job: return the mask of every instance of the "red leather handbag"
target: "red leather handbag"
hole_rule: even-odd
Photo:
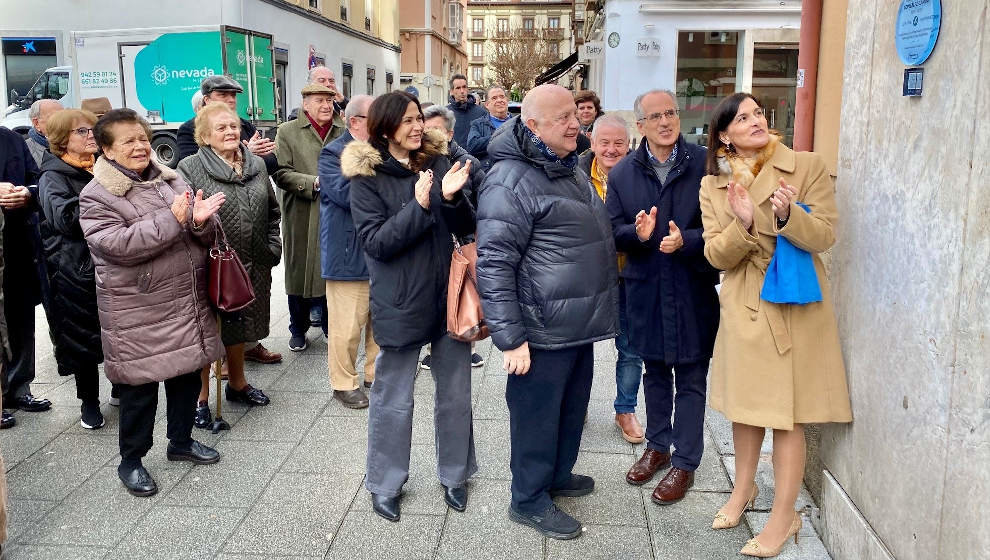
[[[245,308],[255,301],[255,296],[248,273],[239,258],[235,250],[229,246],[222,228],[218,223],[218,233],[214,245],[209,252],[209,264],[208,295],[212,306],[222,312],[234,312]]]

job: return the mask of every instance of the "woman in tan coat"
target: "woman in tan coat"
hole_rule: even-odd
[[[802,523],[794,508],[804,471],[806,450],[803,424],[852,421],[840,344],[827,280],[820,255],[834,244],[837,215],[833,185],[821,157],[813,153],[796,153],[779,142],[779,137],[769,130],[763,110],[749,93],[737,93],[723,100],[713,113],[710,129],[707,176],[702,180],[700,199],[704,226],[705,256],[713,266],[725,272],[720,294],[720,324],[715,345],[710,386],[710,405],[732,421],[736,463],[736,483],[728,503],[716,514],[712,529],[735,527],[748,503],[756,498],[755,475],[765,428],[773,429],[773,455],[775,494],[771,516],[763,530],[740,551],[744,555],[768,557],[777,555],[788,537],[795,536]],[[761,300],[761,291],[768,266],[776,249],[779,236],[811,255],[823,300],[804,304],[781,304]],[[807,212],[796,203],[800,202],[808,206]]]

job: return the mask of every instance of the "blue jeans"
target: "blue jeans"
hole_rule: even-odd
[[[620,334],[615,340],[618,357],[616,363],[616,395],[614,406],[616,414],[633,413],[635,411],[640,383],[643,372],[643,360],[629,347],[628,332],[628,323],[626,311],[626,296],[623,282],[619,283],[619,295],[620,303],[619,310]]]

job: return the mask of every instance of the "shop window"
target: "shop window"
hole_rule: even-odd
[[[722,98],[737,91],[737,32],[709,31],[680,31],[678,37],[676,87],[677,102],[680,108],[681,131],[688,142],[704,145],[707,141],[708,125],[712,111]]]

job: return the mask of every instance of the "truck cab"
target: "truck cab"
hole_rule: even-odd
[[[66,107],[75,106],[74,91],[71,66],[59,66],[47,69],[25,93],[10,91],[10,98],[13,102],[8,108],[0,126],[4,126],[16,132],[26,135],[31,126],[29,115],[30,107],[34,102],[43,99],[54,99],[60,101]]]

